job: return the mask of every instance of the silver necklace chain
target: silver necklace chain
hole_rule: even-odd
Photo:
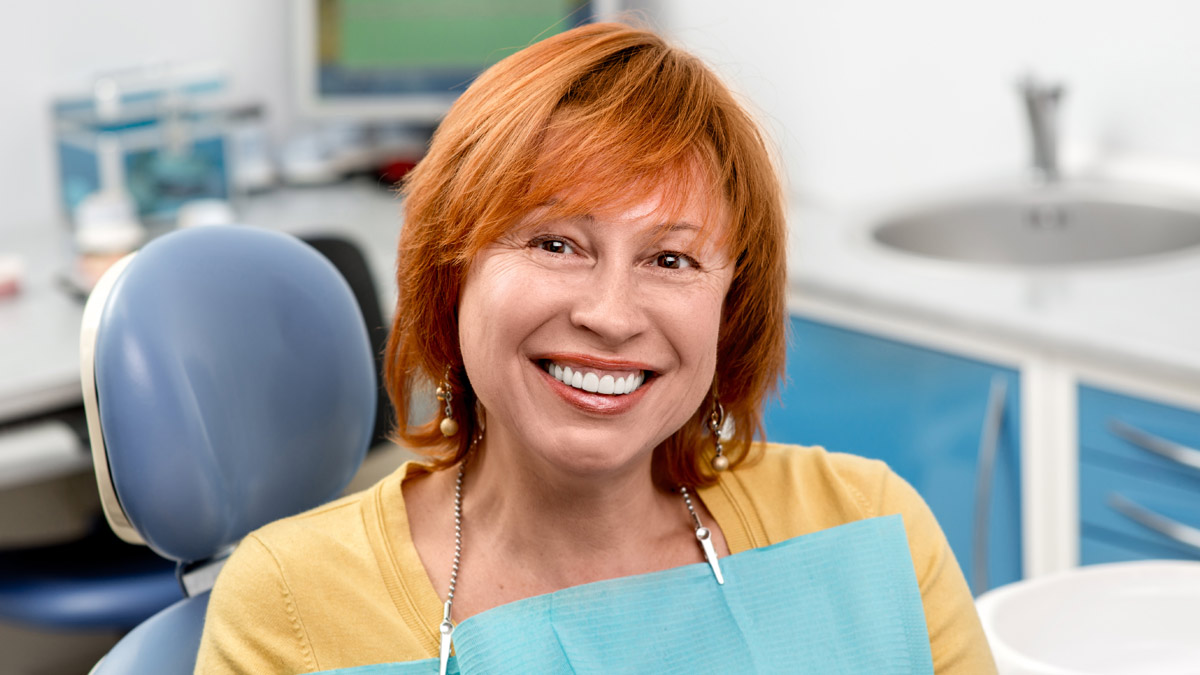
[[[687,488],[681,485],[679,488],[688,510],[695,525],[695,535],[701,545],[705,557],[711,568],[718,583],[723,585],[724,581],[713,542],[711,536],[711,532],[703,526],[694,508]]]
[[[440,665],[439,671],[440,675],[446,675],[451,647],[454,625],[451,619],[451,612],[461,559],[462,545],[462,488],[465,466],[465,460],[459,464],[455,485],[454,510],[455,536],[455,549],[447,596],[443,609],[443,618],[439,625],[440,641],[439,657]]]
[[[706,528],[704,528],[694,508],[688,491],[686,487],[680,485],[680,491],[685,502],[687,508],[697,530],[703,530],[707,532]]]
[[[462,463],[459,468],[456,479],[455,490],[454,516],[455,530],[455,549],[451,571],[447,600],[448,604],[453,601],[461,559],[462,545],[462,532],[461,528],[462,516],[462,487],[465,463]]]
[[[440,655],[440,675],[446,675],[452,640],[452,636],[455,626],[451,619],[451,612],[461,559],[462,547],[462,487],[465,470],[465,460],[459,464],[455,485],[454,505],[455,549],[448,590],[443,609],[443,617],[438,629],[441,635]],[[695,527],[695,535],[702,547],[706,560],[709,564],[719,584],[723,585],[724,581],[709,529],[705,528],[696,512],[689,493],[686,487],[680,485],[679,489]]]

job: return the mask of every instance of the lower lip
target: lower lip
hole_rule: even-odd
[[[633,393],[618,395],[607,395],[587,392],[565,384],[553,377],[543,368],[533,363],[554,392],[567,403],[585,412],[603,415],[617,415],[628,411],[638,402],[645,392],[653,383],[652,379],[645,380]]]

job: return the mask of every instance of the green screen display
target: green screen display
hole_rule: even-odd
[[[580,10],[588,3],[568,0],[337,0],[322,8],[322,27],[322,60],[333,61],[348,69],[413,68],[478,68],[487,66],[537,40],[570,28],[585,16]]]

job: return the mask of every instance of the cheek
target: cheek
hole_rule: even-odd
[[[701,368],[705,372],[700,375],[706,381],[711,381],[716,369],[718,347],[721,318],[721,307],[719,302],[709,310],[703,323],[697,322],[697,329],[694,336],[696,350],[702,354]]]
[[[539,323],[538,311],[547,304],[539,296],[539,286],[530,282],[529,275],[520,273],[518,267],[504,260],[503,255],[477,261],[470,269],[459,302],[459,339],[464,361],[473,382],[494,369],[501,359],[514,353],[522,341]]]
[[[730,284],[728,279],[723,275],[712,279],[711,284],[702,287],[686,302],[679,303],[679,320],[689,327],[689,338],[695,349],[702,351],[709,366],[715,365],[716,354],[720,330],[723,318],[724,303]]]
[[[726,271],[713,279],[713,285],[703,297],[692,309],[696,317],[696,332],[697,348],[703,352],[702,372],[698,374],[706,391],[713,381],[718,365],[717,361],[720,333],[724,318],[725,301],[732,283],[732,275]]]
[[[724,296],[724,285],[693,294],[665,305],[664,324],[671,327],[669,333],[683,366],[692,371],[693,385],[706,390],[715,372]]]

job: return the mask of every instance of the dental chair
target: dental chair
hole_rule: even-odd
[[[225,559],[244,535],[267,522],[315,507],[339,495],[361,463],[374,433],[377,385],[371,345],[353,292],[331,263],[311,247],[286,234],[249,228],[214,226],[183,230],[160,237],[116,265],[103,277],[85,307],[81,344],[85,406],[102,505],[108,522],[122,540],[145,545],[176,564],[177,577],[187,596],[131,630],[94,668],[92,673],[192,673],[210,590]]]

